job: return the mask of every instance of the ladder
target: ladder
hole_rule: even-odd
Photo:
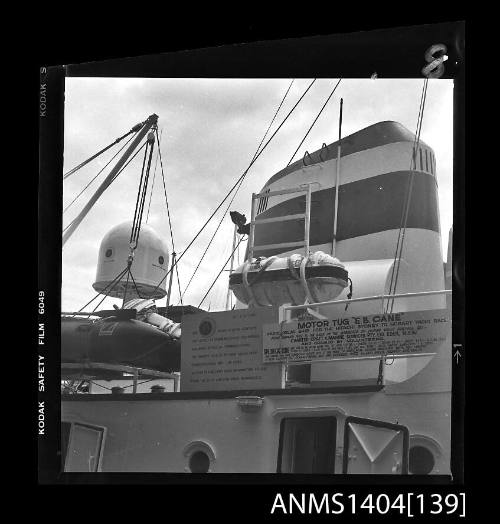
[[[304,247],[304,257],[309,256],[311,197],[311,188],[312,184],[305,184],[298,187],[274,191],[257,193],[252,193],[252,203],[251,212],[250,231],[248,243],[248,260],[251,264],[255,252],[267,249],[275,249],[279,248],[286,249],[296,247]],[[256,222],[256,202],[261,198],[294,193],[305,193],[306,201],[305,212],[297,214],[261,219]],[[254,245],[255,229],[256,225],[261,225],[283,221],[297,220],[298,219],[304,220],[304,240],[295,242],[290,242],[258,245]]]

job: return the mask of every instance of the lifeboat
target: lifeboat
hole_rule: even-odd
[[[247,261],[233,272],[229,278],[229,286],[237,299],[245,304],[255,306],[279,306],[285,304],[299,305],[309,303],[333,300],[348,286],[348,272],[343,264],[337,259],[321,251],[318,251],[307,256],[296,254],[286,257],[273,256],[268,258],[263,257]]]

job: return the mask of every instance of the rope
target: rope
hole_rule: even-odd
[[[141,226],[145,200],[149,178],[154,142],[152,142],[149,148],[149,159],[148,156],[148,144],[150,144],[150,140],[147,140],[145,149],[141,174],[134,213],[134,217],[131,231],[130,242],[131,246],[134,245],[134,250],[138,243]]]
[[[211,220],[229,197],[235,188],[246,175],[254,163],[267,147],[274,137],[284,124],[305,96],[317,79],[313,79],[313,80],[292,108],[278,127],[257,154],[243,173],[238,179],[220,203],[185,249],[176,261],[176,265],[193,244]],[[159,282],[154,291],[156,291],[166,278],[172,269],[172,267]]]
[[[172,225],[167,193],[166,188],[165,176],[164,171],[161,153],[160,144],[160,140],[158,136],[158,132],[156,129],[156,136],[158,147],[162,177],[163,186],[166,205],[170,232],[172,247],[172,252],[175,253],[176,252]],[[177,259],[174,265],[176,272],[177,281],[179,294],[181,305],[183,305],[181,290],[180,280],[177,263]]]
[[[417,122],[417,126],[410,163],[410,174],[402,210],[400,225],[394,258],[394,261],[391,273],[391,280],[388,294],[395,294],[398,280],[402,254],[408,218],[416,166],[416,155],[418,150],[425,106],[426,97],[428,82],[428,78],[426,78],[423,85]],[[390,309],[392,313],[394,305],[394,299],[389,299],[386,308],[387,313],[389,310],[389,304],[391,304]]]
[[[342,79],[339,79],[337,83],[329,95],[321,109],[306,133],[302,140],[290,159],[287,165],[287,167],[290,165],[293,160],[293,159],[314,126],[316,122],[325,108],[331,98],[336,90]]]
[[[93,312],[89,313],[82,313],[83,310],[89,305],[99,296],[106,293],[109,287],[112,286],[114,287],[115,281],[122,278],[127,270],[128,270],[128,267],[127,267],[121,271],[102,291],[98,293],[88,302],[81,308],[71,316],[74,317],[78,314],[83,314],[81,315],[87,314],[89,317],[95,310],[95,308]],[[112,287],[110,290],[111,291]],[[106,298],[107,294],[105,297]]]
[[[122,304],[122,309],[126,302],[126,297],[128,289],[129,279],[131,275],[139,297],[140,297],[138,290],[130,270],[133,262],[134,252],[138,245],[142,223],[143,214],[148,185],[152,158],[154,147],[154,137],[151,141],[148,135],[145,148],[140,178],[133,220],[129,242],[130,244],[130,251],[127,262],[127,277]]]
[[[216,229],[206,247],[202,255],[181,296],[181,302],[184,295],[187,291],[204,258],[214,239],[236,196],[244,180],[242,179],[235,191],[232,198],[227,207],[223,215],[218,224]],[[252,158],[252,162],[254,160],[260,149],[262,144],[267,136],[267,135],[275,120],[277,115],[283,104],[295,80],[293,79],[287,89],[271,121]]]
[[[155,181],[156,174],[159,156],[159,154],[157,154],[156,158],[152,184],[151,189],[147,215],[146,223],[148,223],[151,204],[153,192]],[[160,142],[161,140],[161,135],[162,137],[163,128],[160,133]],[[158,151],[160,151],[160,147],[158,143]]]
[[[131,136],[123,145],[113,156],[105,165],[92,179],[84,188],[71,202],[63,211],[63,215],[71,206],[86,190],[97,178],[104,170],[116,157],[130,142],[133,138],[133,136]]]
[[[144,122],[140,122],[142,123],[137,124],[128,132],[122,136],[116,139],[115,141],[99,151],[88,159],[78,165],[62,176],[64,180],[74,173],[99,156],[129,135],[135,133],[140,130],[140,129],[144,124]]]
[[[236,250],[244,238],[244,236],[241,236],[236,246],[229,257],[224,264],[222,268],[217,275],[209,288],[200,302],[197,307],[200,308],[201,305],[204,301],[220,276]]]
[[[110,183],[110,186],[116,179],[137,155],[142,149],[146,144],[146,142],[143,143],[143,144],[134,154],[115,175]],[[75,219],[74,219],[63,229],[63,233],[71,226]]]

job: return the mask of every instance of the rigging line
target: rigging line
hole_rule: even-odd
[[[157,152],[156,158],[152,184],[151,189],[148,207],[147,215],[146,224],[148,223],[151,204],[156,175],[159,156]],[[163,132],[163,127],[160,133],[160,143],[161,141],[162,134]],[[159,152],[159,148],[158,146],[158,150]]]
[[[181,293],[181,287],[180,283],[178,267],[176,263],[175,267],[177,279],[178,289],[180,299],[180,303],[182,307],[183,305],[183,297]]]
[[[78,314],[87,315],[89,316],[93,313],[82,313],[83,310],[89,305],[99,296],[107,291],[110,286],[114,284],[115,281],[119,278],[123,277],[128,268],[128,266],[122,270],[115,278],[115,279],[106,286],[102,291],[98,293],[88,302],[81,308],[70,316],[74,317]]]
[[[336,90],[342,79],[339,79],[337,83],[326,100],[324,104],[303,138],[299,145],[288,162],[287,167],[290,165],[303,143],[306,139],[318,119]]]
[[[133,262],[133,254],[138,244],[142,222],[145,199],[147,192],[152,157],[154,145],[154,139],[151,141],[147,139],[140,179],[139,187],[137,191],[137,199],[134,213],[134,217],[131,230],[130,243],[130,250],[127,268],[128,268],[127,277],[122,304],[122,310],[125,305],[126,296],[129,282],[129,276],[132,277],[138,296],[142,299],[130,269]],[[149,146],[149,156],[146,167],[146,158],[148,155],[148,144]]]
[[[148,164],[147,164],[145,177],[142,195],[140,206],[139,214],[136,228],[136,232],[135,245],[137,245],[139,240],[142,224],[145,201],[149,179],[153,152],[154,146],[154,142],[152,142],[150,146],[149,153]]]
[[[223,215],[218,224],[216,229],[208,243],[189,281],[180,297],[181,297],[181,301],[199,268],[219,229],[237,194],[240,189],[244,179],[242,179],[235,191]],[[254,160],[260,149],[272,126],[295,80],[293,78],[280,102],[280,103],[273,116],[271,121],[266,130],[252,158]]]
[[[408,202],[408,198],[410,183],[410,177],[409,177],[405,193],[405,197],[402,206],[400,223],[393,264],[389,289],[389,294],[393,293],[392,292],[393,284],[395,273],[395,268],[400,246],[401,237],[404,218],[405,210]],[[412,155],[410,159],[410,172],[415,164],[414,162],[416,150],[417,136],[420,125],[420,121],[422,110],[422,105],[424,97],[424,92],[422,89],[418,114],[417,119],[417,128],[414,137],[412,151]],[[389,303],[388,301],[387,308],[388,312]],[[424,84],[425,87],[425,81]]]
[[[130,265],[128,265],[127,270],[127,277],[124,292],[122,303],[122,308],[120,309],[123,309],[126,302],[126,297],[128,289],[129,279],[129,278],[131,274],[130,269]]]
[[[224,219],[236,195],[238,190],[243,182],[242,180],[239,186],[234,194],[232,199],[228,205],[221,219],[218,224],[216,229],[206,247],[196,267],[191,276],[189,281],[184,290],[182,298],[187,291],[187,290],[200,266],[218,231],[223,222]]]
[[[259,151],[261,146],[264,141],[278,114],[290,90],[295,80],[293,78],[287,89],[276,111],[275,112],[273,117],[262,139],[261,140],[252,160],[253,160]]]
[[[410,166],[411,172],[408,183],[406,200],[398,237],[401,236],[399,251],[395,260],[396,271],[394,281],[394,286],[392,292],[390,290],[390,294],[396,292],[397,285],[405,237],[410,206],[411,202],[411,198],[416,167],[416,155],[419,145],[426,99],[428,82],[428,78],[425,78],[423,86],[419,116],[417,123],[417,130],[412,153],[412,157]],[[389,302],[391,302],[391,312],[393,311],[394,303],[394,298],[392,301],[388,301],[387,308],[387,312],[389,309]],[[394,265],[393,267],[393,274],[394,272]]]
[[[112,391],[112,388],[107,387],[97,383],[94,381],[90,379],[87,380],[90,382],[90,383],[102,388],[108,390]]]
[[[138,287],[134,278],[131,270],[129,266],[129,273],[136,291],[138,297],[142,299],[143,298],[140,293]]]
[[[144,142],[143,144],[134,154],[122,167],[116,174],[110,183],[110,186],[116,179],[137,155],[142,149],[146,144],[148,142]],[[74,219],[63,229],[63,233],[69,228],[74,221],[76,219]]]
[[[135,205],[134,214],[131,231],[129,242],[131,245],[134,240],[136,235],[137,220],[139,207],[143,190],[143,181],[145,178],[145,169],[148,150],[147,144],[144,153],[139,184],[137,192],[137,196]]]
[[[105,299],[108,298],[109,294],[116,285],[120,282],[123,277],[123,275],[117,279],[112,285],[105,295],[103,297],[100,302],[96,305],[92,312],[92,313],[96,313],[95,312]]]
[[[148,382],[159,380],[159,377],[153,377],[155,378],[148,379],[137,383],[136,386],[138,386],[144,384]],[[124,390],[125,389],[128,388],[133,387],[134,384],[129,384],[131,385],[122,386]]]
[[[164,170],[161,152],[160,145],[160,139],[158,135],[158,131],[156,128],[156,136],[157,140],[160,163],[164,193],[167,211],[168,220],[172,246],[172,252],[176,253],[175,252],[175,244],[172,225],[167,193],[166,186]],[[175,262],[175,267],[179,294],[180,300],[181,305],[183,305],[183,300],[180,281],[179,273],[177,263],[177,259]]]
[[[200,302],[197,307],[200,308],[201,305],[208,295],[220,276],[224,270],[227,264],[230,260],[234,253],[237,249],[239,245],[242,241],[244,239],[244,235],[242,235],[233,251],[231,253],[229,257],[224,264],[222,268],[217,275],[206,293]]]
[[[106,168],[116,157],[130,142],[133,138],[133,136],[131,136],[123,145],[113,156],[105,165],[92,179],[84,188],[71,202],[63,211],[63,215],[71,206],[86,190],[97,178]]]
[[[165,178],[162,158],[159,139],[158,135],[158,131],[156,129],[156,137],[158,146],[158,150],[160,161],[160,165],[162,176],[163,186],[168,218],[170,233],[172,245],[172,252],[176,252],[174,239],[173,234],[173,230],[171,220],[171,215],[170,215],[168,199],[166,188]]]
[[[413,187],[413,183],[415,174],[415,170],[411,171],[410,179],[408,201],[405,212],[404,222],[402,235],[401,242],[400,253],[397,262],[397,269],[394,284],[394,294],[396,291],[399,274],[404,243],[410,206]],[[424,93],[420,123],[420,126],[418,130],[418,136],[417,141],[415,147],[415,152],[418,147],[420,140],[420,135],[421,131],[427,91],[428,78],[426,78],[424,82]],[[392,299],[391,306],[391,314],[394,306],[394,299]],[[415,165],[415,159],[416,155],[414,152],[413,158],[413,162]]]
[[[70,171],[63,175],[63,179],[67,178],[71,175],[102,154],[113,146],[118,143],[129,135],[135,133],[141,129],[145,122],[140,122],[142,123],[137,124],[128,132],[122,136],[116,139],[115,141],[99,151],[95,154],[83,162],[71,169]]]
[[[247,168],[235,183],[229,191],[195,236],[181,254],[176,261],[176,265],[193,244],[205,228],[210,221],[229,197],[235,188],[246,175],[255,162],[267,147],[274,137],[284,124],[305,96],[317,79],[313,79],[313,80],[306,89],[299,99],[292,108],[258,153],[252,160]],[[156,291],[166,278],[172,269],[171,267],[170,269],[164,276],[157,285],[154,291]]]

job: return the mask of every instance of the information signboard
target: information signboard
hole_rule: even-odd
[[[269,307],[187,315],[182,318],[181,373],[180,391],[214,391],[227,390],[276,389],[284,386],[283,366],[274,364],[270,365],[262,364],[262,323],[276,322],[278,318],[278,309]]]
[[[263,325],[263,363],[281,362],[301,362],[373,357],[384,355],[392,356],[434,353],[445,340],[451,325],[448,310],[427,310],[388,314],[382,314],[296,321],[280,323],[275,322]]]

